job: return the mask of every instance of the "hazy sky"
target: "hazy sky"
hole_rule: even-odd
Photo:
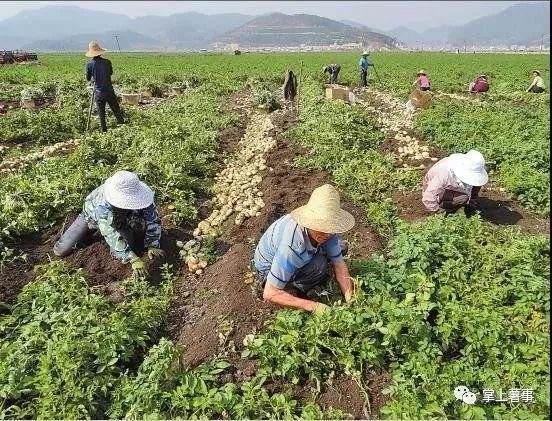
[[[289,14],[302,13],[315,14],[337,20],[350,19],[377,28],[385,30],[404,25],[416,30],[448,24],[462,24],[482,16],[496,13],[520,1],[180,1],[29,1],[0,1],[0,20],[10,17],[25,9],[38,8],[54,4],[69,4],[91,9],[125,14],[133,17],[145,15],[168,15],[179,12],[194,11],[210,14],[234,12],[255,15],[278,11]]]

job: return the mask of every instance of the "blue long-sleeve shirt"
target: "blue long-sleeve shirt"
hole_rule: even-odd
[[[88,62],[86,64],[86,80],[89,81],[93,79],[94,81],[96,92],[104,94],[110,94],[114,92],[111,79],[113,72],[111,61],[99,56],[93,58]]]
[[[361,57],[360,61],[359,62],[359,66],[361,71],[365,71],[365,73],[368,69],[368,66],[373,66],[373,64],[369,63],[366,57]]]

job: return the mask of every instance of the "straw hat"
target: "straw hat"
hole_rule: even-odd
[[[488,182],[488,175],[485,168],[485,161],[483,155],[479,152],[475,150],[471,150],[465,154],[455,154],[451,155],[451,170],[459,180],[471,186],[482,186]]]
[[[117,208],[135,210],[147,208],[153,203],[154,197],[154,193],[147,185],[140,181],[137,175],[128,171],[118,171],[107,179],[104,184],[104,196],[108,203]]]
[[[291,212],[291,216],[301,225],[307,228],[325,233],[334,234],[346,232],[352,228],[355,224],[354,217],[349,213],[341,208],[339,193],[332,185],[326,184],[315,189],[312,193],[307,204],[296,209]]]
[[[99,56],[105,53],[108,50],[101,48],[99,44],[95,41],[91,41],[89,44],[88,50],[85,54],[85,56],[90,57],[94,57]]]
[[[423,75],[425,76],[427,74],[423,71],[425,70],[419,70],[417,74],[418,75],[422,74]]]
[[[538,76],[540,76],[540,72],[537,70],[533,70],[532,73],[537,73]]]
[[[362,56],[366,56],[370,54],[369,52],[370,51],[364,50],[362,54]]]

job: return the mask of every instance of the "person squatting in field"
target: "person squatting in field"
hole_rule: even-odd
[[[111,78],[113,71],[111,61],[100,56],[107,51],[100,47],[97,42],[93,41],[89,43],[89,50],[84,54],[92,59],[86,63],[86,80],[90,82],[93,78],[94,84],[94,92],[98,115],[100,122],[100,128],[102,132],[107,132],[106,117],[106,103],[109,105],[115,116],[118,124],[124,124],[124,120],[122,111],[119,105],[118,100],[113,88]]]
[[[369,54],[369,52],[365,50],[362,54],[361,58],[359,62],[360,80],[360,87],[367,87],[368,67],[370,66],[374,66],[373,64],[368,62],[367,57]]]
[[[329,75],[328,84],[333,84],[337,83],[339,73],[342,67],[338,64],[331,64],[327,66],[324,66],[323,70],[324,74],[328,73]]]
[[[347,252],[348,247],[346,242],[340,240],[336,234],[346,232],[354,226],[354,217],[341,208],[339,194],[333,186],[326,184],[314,190],[307,204],[296,209],[277,220],[268,228],[261,238],[256,248],[253,261],[256,272],[257,289],[262,290],[263,299],[278,305],[310,311],[319,314],[330,308],[322,303],[310,300],[306,294],[315,287],[324,284],[329,274],[329,263],[333,266],[335,277],[347,303],[353,299],[353,282],[343,257]]]
[[[531,84],[527,90],[527,92],[538,93],[542,93],[545,91],[545,87],[544,82],[541,76],[540,77],[540,72],[534,69],[533,74],[533,80]]]
[[[126,264],[130,261],[133,271],[133,276],[142,277],[147,275],[143,262],[137,255],[133,248],[146,250],[149,258],[161,257],[165,254],[160,248],[161,226],[160,218],[154,204],[154,193],[147,185],[140,181],[136,174],[126,171],[118,171],[110,177],[100,186],[91,192],[85,199],[82,212],[65,232],[54,246],[54,252],[57,256],[64,257],[68,255],[93,232],[99,230],[110,248],[112,255]]]
[[[477,77],[469,86],[469,92],[472,93],[478,93],[487,92],[489,89],[489,84],[487,76],[482,74]]]
[[[424,70],[420,70],[417,74],[417,77],[413,84],[414,85],[418,85],[420,90],[422,91],[426,91],[430,90],[430,85],[431,85],[428,79]]]
[[[486,171],[484,158],[481,153],[475,150],[471,150],[465,154],[453,154],[440,160],[431,167],[424,178],[422,186],[422,201],[427,210],[431,212],[437,212],[452,213],[462,207],[471,215],[478,207],[477,200],[481,187],[488,182],[488,175]]]

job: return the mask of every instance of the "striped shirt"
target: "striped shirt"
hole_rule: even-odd
[[[333,235],[328,241],[317,247],[313,246],[307,233],[307,229],[296,222],[288,213],[273,223],[262,236],[255,250],[254,261],[255,268],[262,273],[267,273],[266,280],[279,289],[283,289],[294,277],[301,268],[308,264],[321,247],[330,260],[335,263],[343,260],[341,249],[337,235]]]

